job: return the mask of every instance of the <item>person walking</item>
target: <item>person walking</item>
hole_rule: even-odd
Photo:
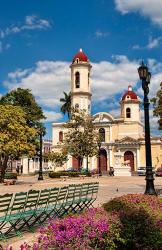
[[[114,176],[114,168],[112,167],[110,167],[109,175],[112,176]]]

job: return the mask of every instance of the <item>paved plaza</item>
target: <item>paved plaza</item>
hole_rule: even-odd
[[[125,194],[132,193],[144,193],[145,189],[145,177],[140,176],[124,177],[107,177],[105,176],[97,178],[87,177],[83,180],[81,180],[78,178],[72,178],[66,181],[60,181],[60,179],[50,179],[46,177],[43,181],[38,181],[36,176],[28,176],[24,177],[19,177],[16,185],[9,186],[5,186],[2,184],[0,184],[0,194],[10,193],[12,192],[14,193],[22,191],[27,191],[30,189],[41,189],[53,187],[58,187],[74,183],[74,184],[86,182],[90,182],[99,181],[99,190],[98,197],[95,203],[95,207],[99,206],[106,202],[112,198]],[[38,236],[38,233],[30,233],[26,232],[23,237],[15,237],[8,240],[2,245],[5,246],[12,243],[13,247],[13,250],[18,250],[21,243],[25,242],[24,241],[32,243],[34,239]],[[159,177],[155,177],[155,188],[162,188],[162,178]]]

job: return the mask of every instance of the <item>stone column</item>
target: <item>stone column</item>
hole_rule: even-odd
[[[29,159],[29,173],[33,173],[35,171],[34,166],[33,160],[31,159]]]
[[[70,155],[68,155],[68,160],[66,164],[67,166],[67,168],[71,168],[72,166],[72,156]]]
[[[82,168],[86,169],[87,160],[85,156],[83,159]]]
[[[138,147],[137,149],[137,153],[136,156],[137,154],[137,159],[136,160],[137,164],[135,165],[137,165],[137,169],[135,170],[137,170],[139,166],[140,168],[140,152]]]
[[[112,157],[112,147],[110,145],[109,150],[109,167],[112,166],[113,168]]]
[[[94,155],[91,159],[91,169],[95,169],[95,157]]]
[[[24,174],[28,174],[29,172],[28,158],[27,156],[23,156],[22,159],[23,173]]]

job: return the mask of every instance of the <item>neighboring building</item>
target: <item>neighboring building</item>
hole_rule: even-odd
[[[101,169],[103,173],[109,171],[110,167],[111,166],[115,167],[117,171],[122,168],[122,172],[117,175],[129,175],[128,170],[130,165],[131,172],[137,171],[138,166],[145,166],[145,145],[143,127],[140,116],[140,100],[133,90],[130,84],[127,91],[123,95],[120,101],[121,113],[119,118],[115,118],[107,112],[100,112],[93,115],[95,125],[98,129],[98,131],[101,135],[102,141],[100,152],[100,157]],[[87,114],[91,112],[91,95],[92,97],[91,89],[90,72],[92,67],[87,57],[81,49],[75,56],[70,66],[71,70],[71,84],[72,106],[77,108],[86,110]],[[158,137],[151,137],[152,159],[152,165],[156,168],[162,164],[162,140]],[[52,140],[53,150],[59,150],[58,142],[63,140],[63,137],[65,132],[64,123],[53,123],[53,135]],[[69,161],[63,166],[67,168],[72,167],[76,169],[80,166],[77,159],[69,155]],[[92,157],[89,161],[89,169],[98,169],[99,160],[95,157]],[[86,158],[83,161],[83,167],[86,168]]]
[[[29,174],[34,173],[39,171],[40,162],[39,161],[39,156],[36,156],[32,158],[28,158],[27,156],[24,156],[18,160],[13,161],[9,164],[8,171],[11,171],[16,172],[16,171],[20,174]],[[42,153],[48,153],[52,151],[52,141],[50,140],[45,139],[43,140],[42,149]],[[43,172],[50,171],[54,170],[53,169],[52,163],[47,160],[48,159],[43,158],[42,164],[43,170]]]

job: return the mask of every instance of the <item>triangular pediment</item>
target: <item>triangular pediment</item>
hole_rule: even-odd
[[[127,136],[119,140],[116,140],[116,142],[123,143],[138,143],[139,141],[131,137]]]

